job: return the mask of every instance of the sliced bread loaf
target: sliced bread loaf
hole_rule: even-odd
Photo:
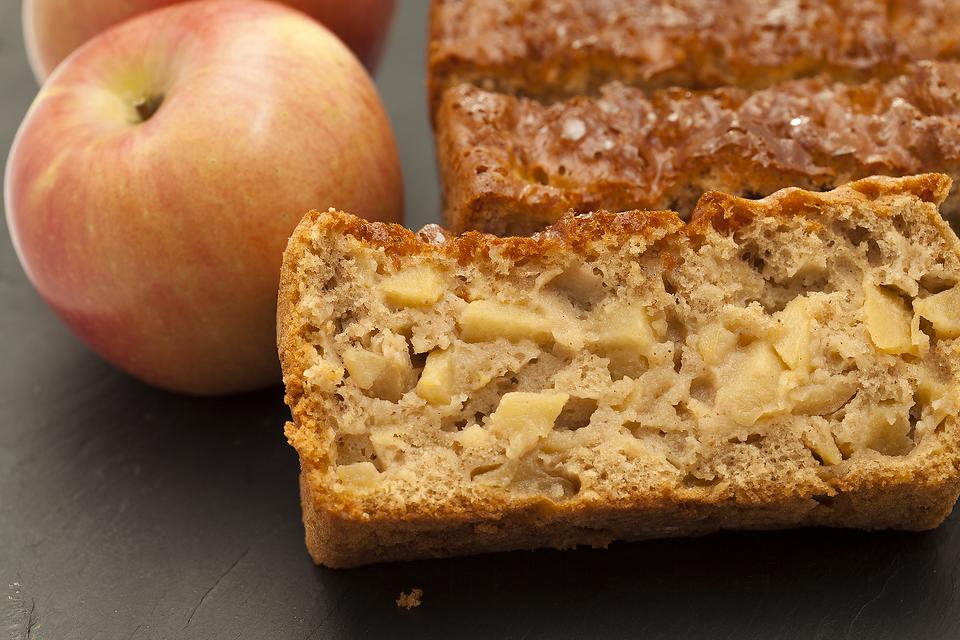
[[[537,547],[603,546],[615,540],[700,534],[721,529],[763,529],[806,525],[914,529],[934,528],[950,511],[960,490],[960,242],[936,211],[951,186],[947,176],[930,174],[907,178],[868,178],[823,194],[788,188],[756,202],[714,192],[703,195],[688,226],[671,212],[598,213],[566,218],[531,238],[497,238],[473,232],[453,238],[434,227],[419,233],[334,212],[310,212],[297,228],[284,255],[278,314],[279,348],[292,418],[285,431],[301,459],[301,493],[307,545],[316,562],[337,568],[379,561]]]

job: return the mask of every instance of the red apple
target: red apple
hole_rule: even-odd
[[[29,59],[35,76],[41,83],[63,59],[79,46],[100,32],[133,16],[184,0],[23,0],[24,35]],[[277,0],[282,3],[305,12],[321,22],[344,41],[370,70],[375,69],[392,16],[395,0]]]
[[[275,307],[281,257],[288,236],[307,209],[334,206],[377,220],[397,220],[402,212],[402,181],[395,141],[382,105],[368,74],[346,47],[324,27],[300,13],[274,3],[256,1],[205,0],[171,6],[130,20],[93,38],[59,67],[41,90],[19,130],[8,160],[5,193],[9,226],[23,266],[41,295],[79,336],[105,358],[139,378],[165,388],[196,394],[237,392],[279,382],[275,344]]]

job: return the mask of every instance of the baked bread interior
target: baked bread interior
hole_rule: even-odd
[[[301,491],[307,545],[316,562],[337,568],[379,561],[535,547],[603,546],[614,540],[697,534],[728,528],[759,529],[806,525],[915,529],[933,528],[949,514],[960,489],[960,242],[936,211],[951,187],[947,176],[930,174],[906,178],[868,178],[823,194],[788,188],[756,202],[718,193],[703,195],[688,226],[672,212],[597,213],[564,219],[533,238],[498,238],[473,232],[454,238],[433,227],[418,233],[332,211],[309,213],[297,228],[284,255],[278,314],[279,348],[292,420],[285,431],[301,459]]]

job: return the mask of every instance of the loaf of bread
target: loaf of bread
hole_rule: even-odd
[[[906,175],[934,171],[960,176],[960,62],[930,62],[918,64],[903,76],[851,85],[820,78],[789,81],[755,92],[734,87],[700,92],[677,89],[657,91],[647,99],[641,90],[616,83],[601,87],[598,97],[577,97],[553,104],[485,91],[464,83],[446,92],[436,118],[438,160],[443,186],[446,225],[454,231],[476,229],[498,234],[525,234],[543,228],[571,209],[581,213],[595,210],[672,209],[687,217],[701,194],[713,190],[756,198],[792,185],[820,191],[871,175]],[[952,194],[942,207],[942,214],[953,217],[960,203]]]
[[[908,61],[960,58],[960,0],[804,0],[510,0],[433,0],[428,57],[430,98],[433,112],[446,88],[465,82],[501,92],[529,95],[548,100],[596,92],[605,83],[616,80],[646,89],[669,87],[708,88],[731,85],[757,89],[784,80],[826,73],[837,79],[858,81],[897,73]]]
[[[960,488],[960,242],[936,211],[951,184],[947,176],[929,174],[906,178],[868,178],[823,194],[788,188],[756,202],[714,192],[702,196],[689,225],[670,212],[599,213],[563,219],[533,238],[498,238],[474,232],[453,238],[432,227],[416,235],[399,226],[365,222],[348,214],[311,212],[298,226],[285,253],[279,294],[278,341],[291,417],[285,433],[300,455],[302,503],[307,545],[316,563],[344,567],[379,561],[541,547],[603,546],[615,540],[811,525],[919,530],[937,526],[951,510]]]

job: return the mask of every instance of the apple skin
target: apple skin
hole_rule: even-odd
[[[28,56],[35,77],[42,83],[56,66],[79,46],[100,32],[133,16],[185,0],[23,0],[22,10],[24,33]],[[306,13],[322,23],[337,35],[355,53],[371,72],[376,68],[394,10],[395,0],[276,0]]]
[[[138,378],[167,389],[201,395],[239,392],[280,382],[275,342],[275,315],[280,263],[287,238],[307,209],[334,206],[374,220],[398,220],[402,214],[402,176],[393,134],[379,97],[364,68],[338,39],[316,22],[281,5],[259,1],[203,0],[151,12],[108,30],[87,43],[58,68],[38,94],[16,136],[7,164],[5,199],[10,232],[27,275],[41,295],[77,335],[103,357]],[[164,99],[152,117],[137,124],[137,101],[158,94]]]

